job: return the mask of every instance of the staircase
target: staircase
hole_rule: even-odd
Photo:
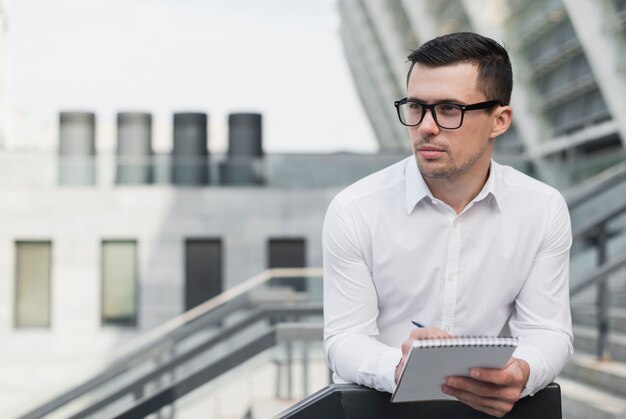
[[[619,263],[626,260],[626,165],[614,168],[594,185],[584,185],[582,193],[575,194],[573,198],[568,199],[574,232],[574,242],[571,258],[572,314],[575,354],[556,381],[561,385],[564,418],[588,419],[603,418],[609,419],[626,418],[626,263]],[[606,343],[599,349],[599,323],[602,318],[606,319],[607,331]],[[615,267],[610,274],[603,276],[600,265]],[[600,278],[606,278],[604,292],[601,283]],[[605,302],[606,314],[601,309],[603,298]],[[596,282],[590,282],[595,276]],[[600,350],[604,355],[598,356]],[[602,234],[607,240],[601,239]]]
[[[608,342],[608,350],[611,359],[599,360],[595,352],[597,344],[597,330],[595,326],[595,315],[591,309],[580,306],[573,309],[574,332],[575,338],[574,343],[575,353],[557,381],[562,387],[564,417],[585,419],[600,418],[626,418],[626,326],[626,310],[619,308],[612,308],[609,312],[611,327]]]
[[[277,413],[286,407],[278,403],[287,398],[292,404],[328,382],[328,371],[325,364],[320,343],[322,337],[321,270],[312,268],[267,270],[232,288],[133,341],[116,360],[90,379],[58,395],[46,403],[26,410],[19,415],[19,419],[62,418],[136,418],[156,414],[168,417],[213,417],[223,419],[257,418],[270,411]],[[304,281],[306,291],[297,291],[288,286],[272,286],[271,281],[275,279]]]

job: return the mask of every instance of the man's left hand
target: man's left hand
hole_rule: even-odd
[[[442,387],[443,392],[452,396],[475,409],[496,417],[501,417],[510,411],[518,400],[528,380],[530,368],[526,361],[512,357],[502,369],[473,368],[470,372],[470,377],[447,377],[445,383]]]

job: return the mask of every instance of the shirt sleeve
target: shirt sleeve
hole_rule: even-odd
[[[569,299],[569,253],[572,242],[570,219],[565,200],[558,194],[551,199],[551,210],[547,219],[544,238],[536,255],[530,272],[515,302],[515,309],[509,324],[512,335],[519,337],[519,344],[513,356],[526,361],[530,367],[530,376],[522,396],[533,395],[555,379],[565,365],[569,357],[573,353],[571,319]]]
[[[370,269],[364,256],[363,246],[368,246],[358,235],[365,236],[364,225],[357,229],[358,221],[356,215],[349,212],[334,199],[329,208],[325,218],[322,238],[324,267],[324,345],[329,366],[340,379],[374,388],[380,391],[393,392],[395,388],[395,367],[400,362],[402,354],[400,349],[388,346],[377,340],[379,333],[377,325],[378,309],[378,300]]]

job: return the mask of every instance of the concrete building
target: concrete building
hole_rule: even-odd
[[[513,130],[496,142],[498,156],[519,156],[529,163],[526,171],[558,187],[570,186],[625,158],[626,138],[626,40],[626,2],[619,0],[443,0],[434,2],[426,0],[338,0],[341,19],[341,32],[346,54],[357,88],[383,151],[409,150],[405,132],[397,122],[393,101],[404,97],[408,65],[406,58],[412,50],[429,39],[449,32],[470,31],[481,33],[504,43],[509,50],[514,70],[514,87],[512,103],[515,112]]]
[[[36,405],[72,383],[86,377],[110,361],[113,350],[229,288],[270,267],[321,266],[321,231],[325,210],[333,196],[344,186],[406,156],[397,154],[375,155],[264,155],[262,146],[260,114],[230,114],[229,152],[225,155],[210,154],[207,148],[207,114],[197,113],[174,114],[172,154],[152,153],[151,141],[152,117],[139,112],[118,114],[118,145],[116,155],[101,155],[94,148],[98,115],[82,112],[64,112],[59,117],[59,153],[7,151],[0,153],[0,219],[0,279],[0,365],[1,417],[9,417]]]

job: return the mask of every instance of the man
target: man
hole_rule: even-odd
[[[469,377],[448,377],[441,390],[476,409],[495,416],[505,415],[519,398],[536,393],[556,377],[573,351],[569,302],[569,251],[571,244],[571,228],[566,203],[557,191],[511,168],[491,161],[494,143],[511,125],[512,109],[509,105],[512,88],[512,71],[507,51],[494,40],[472,33],[456,33],[430,40],[408,57],[412,63],[407,80],[407,98],[395,102],[400,122],[408,127],[413,156],[361,180],[339,193],[329,207],[324,224],[324,345],[335,382],[353,382],[393,393],[413,340],[466,335],[512,335],[519,338],[519,345],[503,370],[473,369]],[[417,329],[411,321],[425,325]]]

